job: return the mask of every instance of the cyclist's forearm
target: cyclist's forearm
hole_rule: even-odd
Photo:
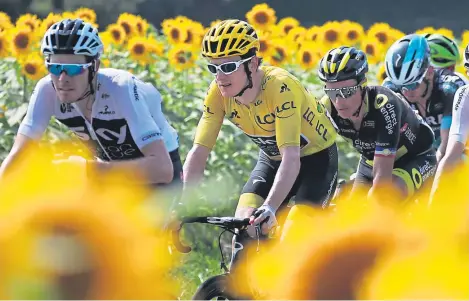
[[[268,205],[277,210],[285,199],[292,188],[299,173],[301,164],[299,157],[288,159],[289,158],[282,159],[280,166],[277,173],[272,187],[269,194],[264,203]]]
[[[208,159],[208,153],[204,152],[205,151],[200,151],[198,147],[197,147],[190,150],[188,154],[185,162],[183,166],[183,181],[185,185],[193,185],[200,181],[203,177],[207,159]]]

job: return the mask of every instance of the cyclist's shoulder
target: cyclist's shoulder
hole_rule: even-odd
[[[446,94],[454,94],[459,87],[467,84],[467,79],[465,79],[463,75],[460,74],[447,69],[436,69],[435,72],[435,81],[436,83],[435,88]]]
[[[384,105],[387,103],[398,104],[396,105],[401,105],[401,103],[405,101],[403,97],[399,94],[387,87],[381,86],[368,86],[368,100],[376,109],[380,109]]]
[[[270,97],[274,97],[283,93],[290,92],[306,92],[306,90],[297,78],[292,74],[288,71],[282,68],[273,66],[261,66],[261,70],[265,73],[264,74],[261,84],[261,89],[264,93]]]

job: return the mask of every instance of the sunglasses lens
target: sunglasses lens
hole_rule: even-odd
[[[53,64],[49,64],[48,67],[49,72],[54,75],[59,76],[64,71],[67,75],[71,76],[75,76],[81,74],[85,69],[83,65],[78,65],[80,64],[75,65],[71,65]]]
[[[231,63],[228,63],[220,65],[221,70],[225,73],[231,73],[237,70],[237,66],[236,63],[235,63],[229,62]]]
[[[213,65],[207,65],[209,72],[213,73],[211,74],[216,74],[217,72],[217,68]]]

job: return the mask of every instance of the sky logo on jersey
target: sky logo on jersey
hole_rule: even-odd
[[[394,148],[385,148],[378,146],[376,146],[375,152],[375,156],[380,157],[386,157],[395,156],[396,152],[396,149]]]
[[[156,131],[155,132],[151,132],[144,135],[141,139],[142,141],[146,141],[154,137],[160,137],[161,135],[161,133]]]

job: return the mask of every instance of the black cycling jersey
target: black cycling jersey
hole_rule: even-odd
[[[432,148],[432,144],[434,141],[434,136],[432,131],[422,118],[411,109],[408,103],[397,94],[387,88],[379,86],[369,86],[365,97],[364,104],[366,112],[364,116],[359,129],[355,129],[350,119],[342,119],[326,94],[321,101],[324,105],[337,125],[339,134],[349,141],[360,154],[367,160],[373,160],[375,156],[396,156],[396,161],[401,158],[411,158],[427,151]]]
[[[440,145],[440,130],[442,123],[443,117],[447,116],[452,117],[452,107],[456,92],[458,88],[468,83],[468,81],[460,74],[451,71],[447,69],[437,69],[435,73],[431,95],[427,102],[424,114],[419,110],[416,104],[409,102],[410,106],[422,116],[434,132],[435,136],[436,146]],[[388,77],[383,82],[382,86],[386,87],[397,93],[402,94],[398,86],[394,85]],[[449,129],[450,123],[448,123],[445,128]]]

